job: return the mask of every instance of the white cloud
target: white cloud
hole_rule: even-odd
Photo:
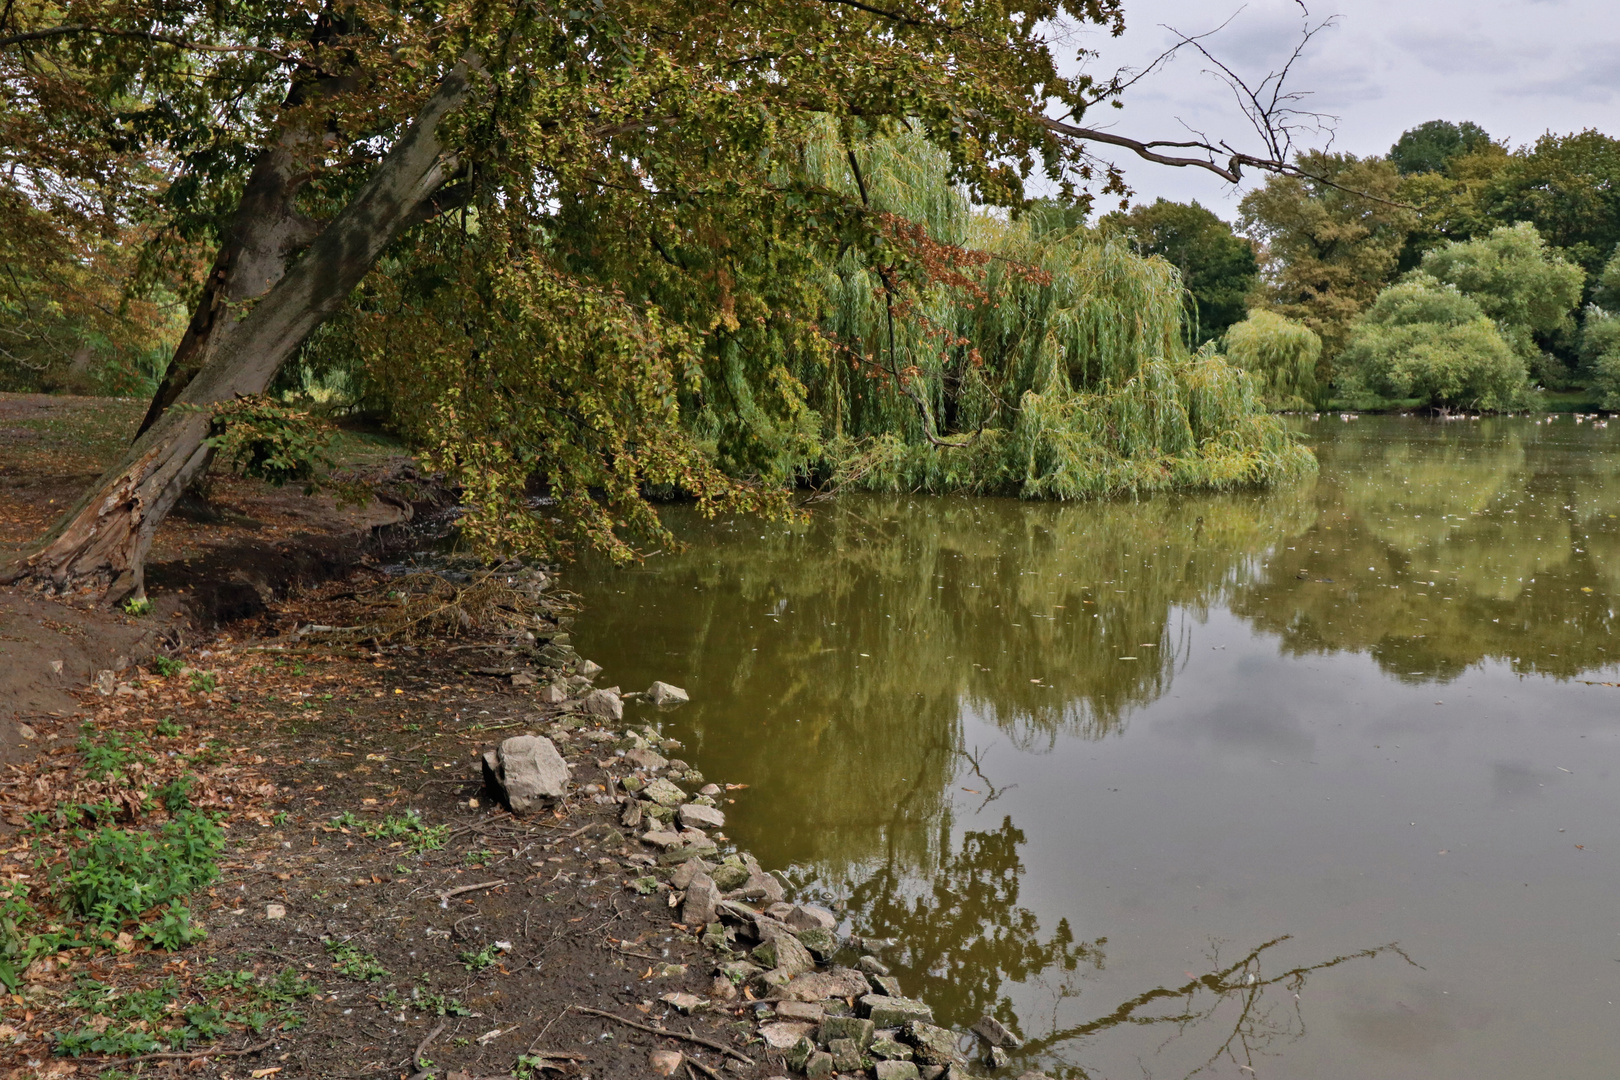
[[[1595,127],[1620,135],[1612,106],[1620,95],[1620,3],[1610,0],[1438,0],[1339,0],[1337,25],[1320,36],[1294,70],[1291,86],[1311,92],[1303,107],[1339,116],[1333,148],[1365,155],[1385,152],[1402,131],[1430,119],[1473,120],[1497,137],[1524,143],[1546,131],[1566,132]],[[1286,60],[1302,24],[1296,0],[1253,0],[1220,8],[1203,0],[1127,0],[1127,32],[1120,40],[1088,34],[1083,41],[1103,55],[1089,66],[1094,73],[1147,64],[1173,40],[1165,25],[1193,33],[1209,30],[1235,11],[1231,24],[1208,42],[1212,51],[1247,79],[1258,79]],[[1204,58],[1185,52],[1130,91],[1125,110],[1097,110],[1087,120],[1142,138],[1185,138],[1186,124],[1249,149],[1255,141],[1229,93],[1205,72]],[[1139,197],[1195,198],[1230,217],[1241,194],[1210,173],[1156,166],[1116,154]],[[1334,12],[1315,0],[1309,0],[1313,22]]]

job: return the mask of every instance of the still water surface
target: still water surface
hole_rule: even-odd
[[[587,566],[573,580],[589,604],[577,644],[628,689],[661,678],[689,688],[692,705],[651,718],[687,742],[687,757],[711,777],[751,785],[736,793],[729,836],[770,866],[791,867],[803,894],[844,902],[852,930],[902,941],[884,957],[947,1024],[968,1025],[987,1009],[1013,1024],[1029,1043],[1016,1065],[1072,1078],[1309,1077],[1319,1080],[1615,1077],[1620,1070],[1620,694],[1613,627],[1620,590],[1620,432],[1559,422],[1331,418],[1304,425],[1323,467],[1311,483],[1278,493],[1072,506],[954,498],[849,498],[821,508],[802,527],[673,517],[690,550],[623,571]]]

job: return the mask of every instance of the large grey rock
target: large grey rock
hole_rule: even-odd
[[[672,831],[661,829],[653,829],[642,835],[641,839],[645,843],[659,847],[667,851],[687,846],[679,834]],[[679,861],[683,862],[692,855],[687,855]]]
[[[687,889],[698,875],[708,875],[713,868],[701,858],[693,857],[682,863],[670,877],[670,883],[673,888],[680,889]]]
[[[919,1020],[911,1020],[902,1027],[898,1038],[914,1047],[915,1059],[923,1064],[953,1066],[965,1069],[967,1060],[957,1047],[957,1035],[953,1032]]]
[[[877,1080],[919,1080],[919,1073],[916,1065],[909,1061],[891,1060],[880,1060],[875,1065],[874,1069]]]
[[[750,955],[754,961],[768,968],[786,971],[792,976],[811,971],[815,966],[815,962],[808,950],[791,935],[778,935],[766,941],[754,949]]]
[[[818,928],[797,931],[798,939],[818,961],[825,962],[830,961],[837,952],[840,945],[835,936],[827,930]]]
[[[773,903],[783,900],[786,892],[780,881],[772,875],[761,872],[753,872],[743,884],[726,895],[728,899],[752,900]]]
[[[898,1027],[910,1021],[932,1022],[933,1016],[931,1008],[923,1002],[908,998],[869,994],[859,999],[860,1010],[871,1019],[876,1027]]]
[[[835,1039],[828,1042],[828,1050],[833,1055],[835,1071],[842,1073],[858,1073],[864,1066],[863,1056],[860,1047],[851,1039]]]
[[[814,1025],[803,1022],[783,1021],[764,1024],[759,1028],[759,1035],[771,1049],[787,1051],[801,1040],[809,1036],[814,1029]]]
[[[835,1066],[833,1055],[826,1052],[817,1051],[811,1055],[805,1066],[805,1075],[813,1080],[829,1076],[833,1073]]]
[[[721,899],[720,892],[710,877],[704,873],[697,873],[692,879],[687,889],[680,920],[689,927],[706,926],[717,919],[717,907]]]
[[[775,1012],[778,1019],[819,1024],[824,1017],[824,1010],[821,1004],[816,1003],[785,1000],[775,1004]]]
[[[837,927],[837,918],[830,910],[814,905],[795,905],[781,918],[785,923],[796,930],[822,929],[832,931]]]
[[[1010,1056],[1006,1050],[998,1046],[992,1046],[987,1051],[984,1057],[984,1065],[993,1070],[999,1070],[1004,1068],[1010,1063]]]
[[[911,1048],[892,1039],[883,1038],[874,1040],[867,1049],[873,1057],[884,1060],[907,1061],[912,1060],[913,1052]]]
[[[685,802],[687,797],[685,792],[667,779],[657,778],[650,782],[646,787],[643,793],[646,797],[659,804],[668,808],[674,808]]]
[[[687,703],[690,699],[688,693],[682,688],[660,681],[654,681],[645,693],[646,698],[654,705],[669,705]]]
[[[663,756],[649,749],[641,748],[634,748],[625,753],[624,760],[636,768],[645,769],[661,769],[668,765],[668,761]]]
[[[870,984],[863,974],[848,968],[835,968],[829,971],[808,973],[797,976],[784,988],[781,996],[802,1001],[822,1001],[832,999],[858,998],[870,994]]]
[[[970,1030],[979,1035],[992,1047],[1009,1047],[1017,1050],[1023,1046],[1022,1041],[994,1017],[986,1014]]]
[[[623,716],[623,705],[620,696],[610,690],[595,690],[584,697],[581,708],[587,714],[613,720],[620,720]]]
[[[702,829],[718,829],[724,826],[725,814],[717,808],[691,803],[680,805],[678,812],[679,820],[683,826]]]
[[[821,1043],[830,1045],[833,1040],[850,1040],[858,1047],[863,1049],[873,1041],[875,1026],[871,1020],[847,1016],[829,1016],[822,1020],[817,1037]]]
[[[807,1037],[801,1036],[784,1054],[785,1063],[794,1071],[803,1071],[815,1050],[814,1043]]]
[[[514,813],[521,813],[546,799],[559,800],[565,795],[570,774],[569,767],[549,738],[541,736],[525,735],[510,738],[502,742],[499,749],[485,753],[483,761],[485,785],[497,793]]]
[[[733,856],[723,861],[715,870],[713,875],[717,884],[722,890],[729,891],[739,887],[748,880],[750,873],[740,860]]]

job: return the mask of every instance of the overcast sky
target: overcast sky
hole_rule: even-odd
[[[1312,92],[1304,107],[1338,116],[1332,146],[1361,155],[1386,152],[1402,131],[1430,119],[1473,120],[1496,138],[1521,146],[1548,131],[1563,133],[1594,127],[1620,136],[1620,0],[1336,0],[1307,0],[1312,25],[1336,13],[1336,25],[1318,35],[1294,70],[1289,87]],[[1210,30],[1232,15],[1229,26],[1205,42],[1216,56],[1254,83],[1285,62],[1301,31],[1302,13],[1297,0],[1126,0],[1127,31],[1120,39],[1090,33],[1069,45],[1085,44],[1102,54],[1086,67],[1101,76],[1122,66],[1143,67],[1175,40],[1166,25],[1192,35]],[[1226,138],[1242,150],[1257,151],[1260,147],[1225,86],[1206,73],[1209,63],[1189,49],[1128,90],[1124,110],[1094,109],[1085,122],[1139,138],[1185,138],[1189,126]],[[1122,151],[1114,159],[1125,168],[1138,200],[1195,198],[1224,217],[1233,218],[1241,192],[1208,172],[1152,165]],[[1305,136],[1306,145],[1324,143],[1327,136]]]

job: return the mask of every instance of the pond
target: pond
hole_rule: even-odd
[[[666,714],[631,710],[685,741],[686,757],[711,777],[737,783],[728,836],[814,896],[840,905],[853,931],[899,939],[885,954],[907,992],[931,1002],[942,1022],[964,1026],[991,1010],[1027,1040],[1008,1076],[1033,1067],[1064,1077],[1488,1078],[1613,1076],[1620,1052],[1620,646],[1611,635],[1620,591],[1620,432],[1565,418],[1437,421],[1332,416],[1302,424],[1322,469],[1308,484],[1278,492],[1060,506],[993,499],[852,497],[821,505],[801,525],[670,517],[689,549],[625,570],[586,566],[570,579],[588,603],[575,640],[627,690],[660,678],[688,688],[693,704]]]

